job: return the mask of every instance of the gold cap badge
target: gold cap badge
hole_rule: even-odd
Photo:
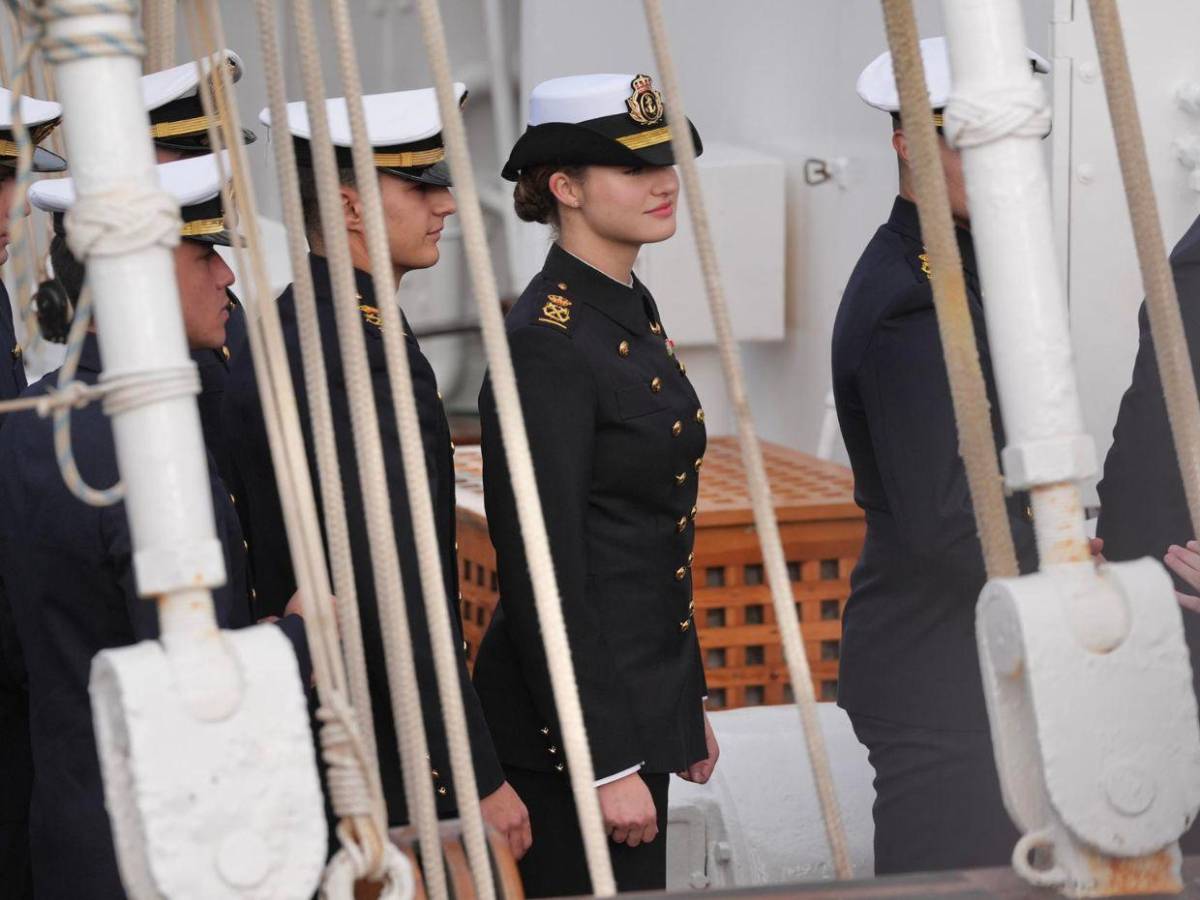
[[[651,76],[639,73],[631,82],[632,94],[626,101],[630,117],[638,124],[646,127],[660,124],[664,121],[665,111],[662,94],[653,88]]]

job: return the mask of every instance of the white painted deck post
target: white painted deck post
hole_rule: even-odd
[[[147,402],[130,402],[111,417],[118,460],[124,484],[139,594],[157,601],[162,640],[100,653],[93,662],[91,695],[106,795],[123,880],[131,897],[307,896],[315,889],[325,854],[325,825],[303,690],[292,648],[276,628],[264,626],[229,635],[217,629],[210,589],[225,583],[224,557],[215,532],[206,454],[194,392],[174,391]],[[159,189],[140,85],[140,61],[132,55],[97,55],[56,63],[55,77],[63,107],[66,148],[78,194],[76,221],[101,223],[86,258],[105,377],[129,372],[174,374],[191,366],[178,298],[171,245],[180,227],[161,214],[173,202]],[[67,16],[48,23],[48,41],[72,39],[86,46],[93,36],[136,34],[131,7],[112,3],[113,14]],[[59,8],[95,9],[87,0],[58,0]]]
[[[1049,185],[1040,140],[1050,126],[1048,104],[1026,56],[1024,26],[1018,0],[942,0],[955,87],[946,110],[946,138],[961,150],[990,345],[1008,444],[1002,454],[1007,487],[1032,493],[1040,573],[991,582],[980,597],[977,633],[995,751],[1007,808],[1024,835],[1014,849],[1013,866],[1032,883],[1055,886],[1073,896],[1180,889],[1178,839],[1200,807],[1200,729],[1178,605],[1163,567],[1151,559],[1096,568],[1089,558],[1079,483],[1096,471],[1095,447],[1084,429],[1074,371],[1066,304],[1055,249]],[[1031,859],[1036,848],[1043,860],[1036,868]]]

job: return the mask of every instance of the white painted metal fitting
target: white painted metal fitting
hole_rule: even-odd
[[[1194,114],[1200,114],[1200,82],[1192,81],[1186,81],[1177,86],[1175,96],[1179,107],[1185,111]]]
[[[1075,434],[1041,440],[1028,440],[1007,445],[1001,453],[1006,485],[1013,490],[1022,490],[1037,486],[1065,482],[1076,482],[1090,477],[1097,472],[1097,461],[1094,441],[1089,434]]]
[[[1169,578],[1159,563],[1147,559],[1104,566],[1095,577],[1094,604],[1109,604],[1118,597],[1128,618],[1126,638],[1104,653],[1087,648],[1079,626],[1079,573],[1049,572],[988,583],[977,609],[976,631],[994,747],[1006,808],[1024,835],[1014,850],[1014,868],[1031,883],[1054,886],[1072,896],[1108,895],[1134,874],[1163,890],[1179,881],[1178,839],[1200,811],[1200,728],[1180,610]],[[1043,869],[1030,862],[1033,849],[1051,855],[1051,864]]]
[[[105,792],[122,880],[130,897],[186,900],[218,897],[269,900],[313,896],[321,876],[327,845],[326,824],[306,703],[294,651],[278,627],[265,624],[220,636],[242,677],[237,706],[219,720],[197,720],[181,702],[176,670],[160,645],[153,642],[102,652],[93,660],[90,691]]]

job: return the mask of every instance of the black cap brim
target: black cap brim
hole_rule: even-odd
[[[407,168],[379,167],[379,171],[412,181],[428,185],[442,187],[452,187],[452,179],[448,163],[444,160],[426,167]]]
[[[41,147],[35,147],[32,159],[32,171],[39,173],[57,173],[67,170],[67,163],[64,158],[53,152]],[[0,161],[0,165],[15,170],[18,162],[17,157],[2,157]]]
[[[536,165],[550,164],[563,165],[660,166],[675,165],[673,141],[669,140],[634,149],[620,142],[617,138],[627,136],[614,131],[629,132],[629,119],[625,116],[613,116],[584,123],[547,123],[527,128],[514,146],[501,174],[505,180],[516,181],[521,171]],[[697,156],[703,152],[702,141],[693,123],[688,120]]]
[[[168,138],[154,138],[153,142],[156,147],[187,153],[212,153],[211,145],[207,131]],[[256,133],[250,129],[242,128],[243,144],[250,145],[258,139]]]

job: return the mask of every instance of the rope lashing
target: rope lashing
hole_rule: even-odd
[[[1022,89],[1008,89],[984,93],[973,92],[970,96],[953,94],[943,114],[944,130],[948,144],[958,149],[977,147],[1008,137],[1023,137],[1040,139],[1050,132],[1052,116],[1044,88],[1040,82],[1032,81]]]
[[[901,104],[901,118],[911,150],[911,163],[923,240],[930,258],[933,295],[959,441],[959,452],[964,462],[978,534],[989,579],[1018,576],[1019,569],[1003,491],[1003,485],[991,422],[991,411],[967,301],[965,283],[936,132],[929,103],[916,23],[911,0],[883,0],[882,4]]]
[[[820,804],[835,871],[839,879],[853,876],[849,852],[817,706],[809,664],[796,611],[769,484],[754,424],[720,274],[692,139],[682,99],[682,94],[669,44],[660,0],[644,0],[644,7],[658,69],[663,82],[670,129],[677,136],[672,145],[688,201],[694,233],[724,376],[734,411],[753,512],[792,687],[802,723],[812,773]]]
[[[594,782],[595,777],[550,549],[501,309],[487,236],[463,121],[455,93],[444,26],[437,0],[417,0],[416,6],[437,95],[449,164],[453,175],[466,256],[477,301],[484,344],[534,597],[539,626],[542,632],[553,697],[561,731],[572,793],[576,806],[593,894],[610,897],[616,891],[608,845]]]

